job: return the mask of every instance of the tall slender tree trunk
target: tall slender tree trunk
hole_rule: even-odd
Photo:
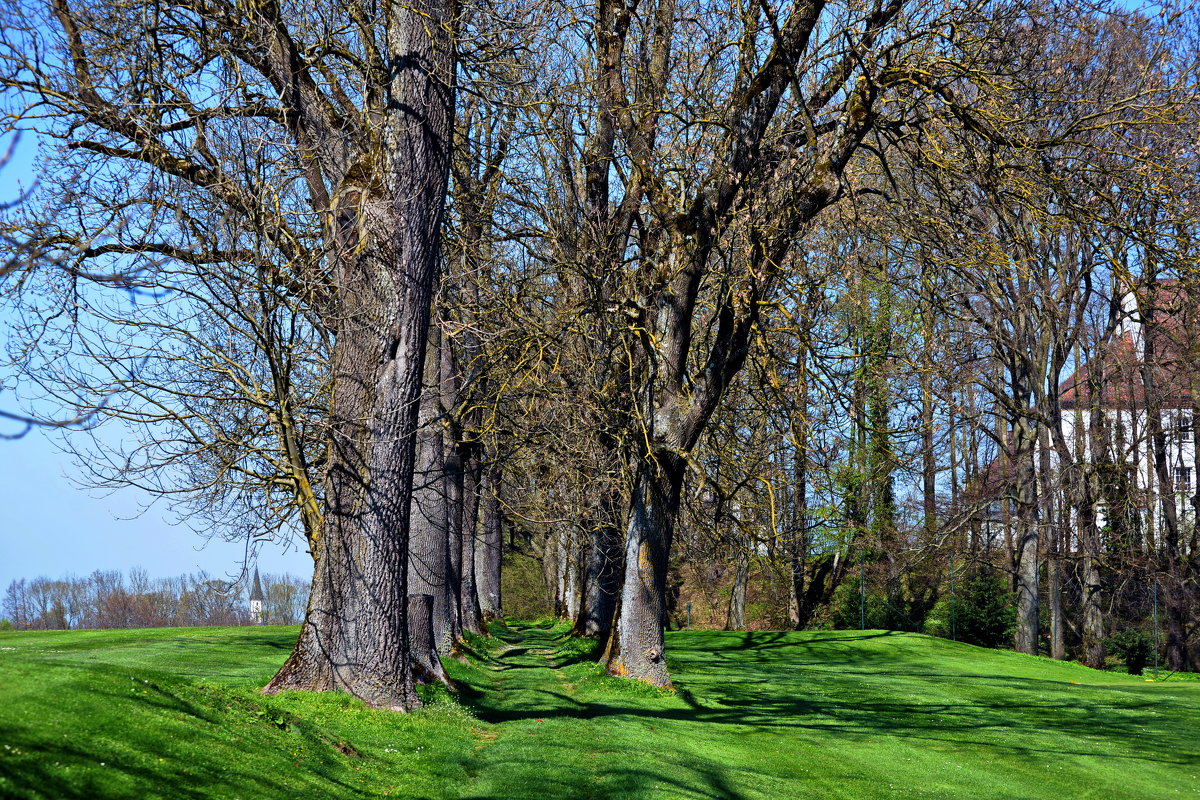
[[[463,388],[462,375],[456,362],[453,343],[446,335],[440,335],[437,353],[439,358],[438,384],[440,397],[439,418],[435,423],[441,428],[441,437],[444,450],[443,459],[442,497],[445,504],[445,528],[447,561],[446,586],[447,617],[450,627],[450,641],[460,640],[463,627],[461,602],[464,536],[465,467],[462,456],[462,430],[456,415]]]
[[[1039,613],[1039,528],[1036,481],[1035,476],[1036,427],[1026,413],[1016,413],[1013,422],[1013,462],[1017,516],[1016,568],[1017,618],[1014,640],[1015,649],[1021,652],[1036,655],[1038,651]],[[1009,364],[1012,383],[1012,401],[1016,409],[1028,408],[1032,393],[1029,386],[1029,374],[1022,364]]]
[[[359,185],[349,178],[333,201],[334,265],[338,304],[332,364],[331,436],[322,531],[314,546],[315,569],[306,616],[292,654],[264,690],[344,690],[374,706],[402,711],[417,706],[408,642],[408,592],[406,566],[418,410],[448,177],[454,102],[455,39],[452,3],[436,0],[385,4],[385,47],[396,65],[384,90],[380,159]]]
[[[793,486],[793,506],[787,545],[795,609],[794,625],[798,631],[807,626],[813,612],[806,587],[809,546],[808,529],[807,466],[808,462],[807,447],[807,438],[797,429],[792,480]]]
[[[581,608],[573,631],[575,635],[595,638],[605,646],[612,628],[621,578],[621,534],[616,521],[620,502],[620,492],[606,488],[602,494],[596,519],[593,523],[583,571]]]
[[[977,432],[972,429],[966,438],[966,449],[964,470],[966,484],[972,485],[981,478],[981,468]],[[969,525],[971,540],[971,554],[975,555],[979,552],[982,535],[982,522],[979,514],[972,514]],[[975,396],[972,388],[969,384],[965,389],[967,407],[975,408]]]
[[[467,465],[464,471],[464,497],[462,534],[460,542],[461,548],[462,578],[460,588],[460,609],[463,629],[477,635],[483,631],[477,580],[478,570],[476,560],[480,540],[478,533],[480,504],[481,466],[477,458],[472,456],[462,458]]]
[[[1011,431],[999,406],[995,414],[996,437],[999,444],[999,459],[1004,491],[1001,501],[1001,521],[1004,546],[1005,566],[1009,581],[1009,590],[1015,594],[1018,586],[1016,544],[1013,534],[1013,516],[1012,511],[1016,485],[1015,474],[1016,466],[1014,456],[1015,429]],[[996,364],[996,373],[1000,372],[1000,365]]]
[[[1047,596],[1050,614],[1051,644],[1051,657],[1059,661],[1066,657],[1063,629],[1062,606],[1058,544],[1060,533],[1056,525],[1059,516],[1056,512],[1055,500],[1058,495],[1052,464],[1051,438],[1049,426],[1045,424],[1038,424],[1038,465],[1039,497],[1041,505],[1041,536],[1046,554]]]
[[[792,504],[786,545],[791,577],[791,592],[793,597],[795,613],[792,621],[795,628],[801,630],[806,627],[813,611],[810,605],[806,589],[806,573],[809,551],[808,524],[808,406],[809,402],[807,365],[808,343],[800,340],[795,363],[796,383],[796,406],[800,415],[791,425],[793,456],[791,483],[792,487]],[[807,329],[808,315],[807,303],[800,319],[802,327]]]
[[[580,578],[580,558],[581,552],[579,531],[573,526],[564,531],[563,542],[565,553],[564,594],[565,616],[572,621],[577,619],[580,611],[582,590]]]
[[[923,523],[926,534],[932,534],[937,528],[936,487],[937,464],[934,446],[934,406],[932,364],[925,368],[919,374],[921,397],[921,441],[922,463],[922,503]]]
[[[1051,658],[1058,660],[1066,660],[1067,654],[1064,637],[1065,631],[1062,596],[1061,565],[1056,542],[1052,554],[1047,560],[1047,567],[1048,599],[1050,607],[1051,645]]]
[[[1107,634],[1103,606],[1101,569],[1102,547],[1095,500],[1101,495],[1095,465],[1109,461],[1105,417],[1100,405],[1103,389],[1103,376],[1098,364],[1088,369],[1089,427],[1092,453],[1089,460],[1081,445],[1076,459],[1080,467],[1073,482],[1072,495],[1078,519],[1079,545],[1082,557],[1081,591],[1083,607],[1083,637],[1084,663],[1093,668],[1104,668],[1106,661],[1105,639]]]
[[[475,559],[476,580],[481,614],[485,620],[491,621],[503,617],[501,590],[501,568],[503,548],[503,531],[500,498],[500,469],[495,453],[491,453],[482,473],[483,479],[480,502],[481,506],[481,528]]]
[[[560,571],[560,550],[557,532],[553,531],[542,539],[539,553],[539,544],[535,541],[533,546],[539,557],[541,564],[545,603],[550,610],[550,614],[555,617],[561,617],[562,613],[561,600]]]
[[[746,626],[745,610],[750,562],[748,543],[739,542],[735,556],[735,570],[734,581],[731,593],[727,619],[726,630],[735,631],[744,630]]]
[[[439,385],[439,337],[435,327],[430,337],[429,377],[428,389],[420,404],[420,428],[417,433],[417,459],[412,501],[412,532],[408,556],[409,588],[412,593],[433,596],[432,615],[435,649],[443,655],[449,653],[456,635],[454,619],[457,603],[450,598],[449,525],[448,515],[451,509],[447,502],[446,451],[440,416]]]
[[[461,602],[464,540],[464,494],[465,475],[459,451],[455,443],[446,441],[450,436],[443,436],[445,451],[442,495],[446,506],[445,515],[445,527],[447,562],[446,579],[447,616],[450,627],[450,637],[453,642],[460,638],[463,627]]]
[[[1168,668],[1178,671],[1186,669],[1188,663],[1186,625],[1186,596],[1183,581],[1182,556],[1180,552],[1178,510],[1175,494],[1174,478],[1169,460],[1169,446],[1162,413],[1163,399],[1157,383],[1156,372],[1161,368],[1156,357],[1159,333],[1155,319],[1154,301],[1150,301],[1150,309],[1141,309],[1144,328],[1141,371],[1146,398],[1148,444],[1152,458],[1152,480],[1155,485],[1162,522],[1157,559],[1163,566],[1168,578],[1164,597],[1167,634],[1166,653]],[[1148,291],[1158,291],[1153,285]]]

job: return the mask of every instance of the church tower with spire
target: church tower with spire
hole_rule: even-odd
[[[251,591],[249,597],[249,603],[250,613],[254,623],[258,625],[263,624],[263,601],[264,597],[258,569],[255,569]]]

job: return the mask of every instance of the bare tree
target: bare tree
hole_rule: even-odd
[[[130,220],[117,245],[83,250],[82,262],[154,256],[221,274],[231,264],[251,264],[271,291],[300,300],[330,334],[330,412],[324,459],[324,507],[319,529],[309,532],[316,570],[306,619],[294,652],[268,689],[346,690],[376,706],[399,709],[415,706],[405,627],[407,537],[417,408],[450,158],[457,19],[448,3],[362,7],[174,3],[150,8],[119,1],[11,4],[4,12],[3,73],[14,127],[38,117],[43,132],[62,140],[68,158],[46,181],[59,190],[57,207],[75,211],[29,225],[24,235],[45,245],[101,240],[117,218]],[[235,220],[235,236],[190,227],[193,203],[212,215]],[[259,154],[247,160],[247,144]]]

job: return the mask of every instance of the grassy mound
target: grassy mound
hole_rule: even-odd
[[[1200,683],[1158,682],[912,635],[882,632],[762,633],[681,632],[669,634],[668,648],[678,692],[664,692],[603,675],[588,659],[590,647],[545,624],[498,628],[492,640],[473,640],[466,663],[447,664],[462,689],[457,697],[432,692],[427,707],[410,716],[373,711],[345,696],[293,693],[267,698],[256,693],[288,654],[295,628],[184,629],[0,634],[0,798],[244,798],[352,797],[469,798],[1152,798],[1200,796]]]

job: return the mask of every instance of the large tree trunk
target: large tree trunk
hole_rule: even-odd
[[[424,683],[440,682],[447,686],[452,686],[451,682],[445,671],[436,648],[433,620],[433,596],[426,594],[409,594],[408,599],[408,626],[412,662],[416,679]]]
[[[293,652],[264,691],[270,693],[289,689],[344,690],[376,707],[403,710],[418,706],[409,655],[406,568],[418,407],[447,183],[453,118],[454,29],[451,2],[420,0],[412,4],[389,3],[386,12],[386,47],[398,68],[391,73],[381,126],[382,153],[366,175],[348,177],[335,200],[332,225],[338,309],[332,363],[331,433],[323,530],[316,544],[314,577],[306,617]]]
[[[607,671],[611,674],[637,679],[658,687],[671,687],[671,682],[665,665],[664,632],[666,621],[666,584],[668,561],[686,464],[673,454],[663,454],[654,463],[648,459],[638,465],[626,535],[623,587],[614,647],[610,648]]]
[[[503,528],[499,495],[500,485],[500,469],[493,453],[490,462],[483,471],[483,483],[481,491],[481,530],[475,557],[476,580],[481,614],[486,621],[496,620],[503,616],[501,590],[501,569],[503,546]]]

